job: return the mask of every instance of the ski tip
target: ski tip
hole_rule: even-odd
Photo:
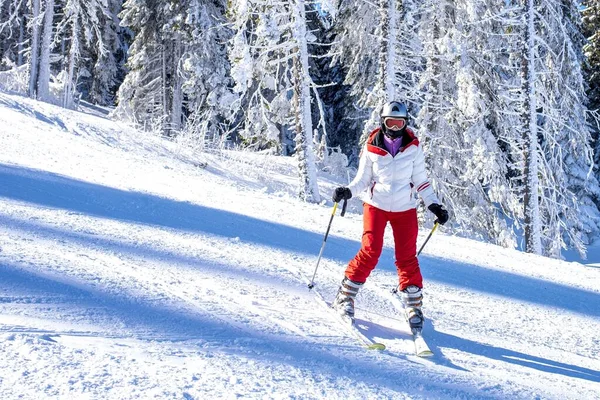
[[[371,350],[376,350],[381,351],[386,349],[386,347],[384,344],[380,343],[374,343],[366,347]]]
[[[432,351],[428,350],[424,351],[422,351],[417,354],[418,357],[429,358],[427,357],[431,357],[435,354]]]

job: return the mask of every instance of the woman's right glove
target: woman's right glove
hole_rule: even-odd
[[[439,224],[443,225],[448,221],[449,217],[449,215],[442,205],[436,203],[432,203],[428,208],[437,218],[437,222],[439,222]]]
[[[335,203],[338,203],[343,200],[347,200],[351,198],[352,194],[349,188],[345,187],[340,187],[336,188],[333,194],[332,198]]]

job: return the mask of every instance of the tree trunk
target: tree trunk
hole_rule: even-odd
[[[39,65],[39,70],[37,98],[42,101],[50,102],[50,92],[49,88],[50,74],[50,61],[51,45],[53,33],[54,4],[54,0],[46,0],[46,7],[44,13],[43,34],[41,44],[41,55]]]
[[[382,10],[384,17],[382,25],[383,27],[384,38],[383,42],[381,66],[383,70],[381,75],[384,81],[385,96],[387,102],[396,100],[395,70],[396,62],[396,43],[398,34],[396,0],[382,0]]]
[[[540,233],[541,227],[539,204],[538,151],[538,143],[537,104],[535,84],[536,77],[535,62],[535,17],[534,0],[525,0],[525,8],[526,24],[523,43],[523,53],[521,75],[524,98],[522,118],[523,126],[524,156],[524,217],[525,251],[537,254],[542,254],[541,237]]]
[[[429,91],[427,104],[428,122],[426,129],[431,136],[438,137],[438,120],[436,108],[436,104],[440,105],[441,91],[441,86],[439,81],[440,77],[441,65],[440,52],[438,46],[438,42],[440,38],[440,25],[439,18],[435,18],[432,29],[432,45],[431,49],[432,53],[429,59],[429,64],[430,74],[432,77],[429,83],[430,88]],[[441,12],[443,11],[443,7],[439,7],[436,11]]]
[[[172,79],[173,95],[171,111],[171,128],[175,133],[180,132],[181,126],[183,102],[182,89],[182,82],[178,67],[179,62],[182,54],[182,41],[180,33],[175,35],[173,66],[173,75]]]
[[[26,20],[24,15],[23,14],[20,18],[19,29],[19,38],[17,46],[17,66],[20,66],[24,64],[23,57],[23,45],[25,38],[25,22]]]
[[[40,36],[40,0],[32,0],[32,33],[31,44],[30,59],[29,82],[29,86],[28,93],[30,98],[36,98],[39,67],[39,58],[40,46],[39,42]]]
[[[167,74],[167,61],[166,40],[162,40],[161,57],[162,62],[161,69],[161,92],[162,114],[161,123],[162,127],[163,135],[168,136],[172,135],[169,128],[170,122],[169,116],[170,108],[168,104],[169,95],[168,91]]]
[[[297,153],[299,164],[300,190],[300,197],[307,202],[321,202],[318,186],[313,141],[312,120],[310,98],[310,91],[311,79],[309,73],[309,57],[306,38],[305,0],[296,0],[292,10],[295,22],[295,32],[298,48],[298,52],[294,60],[294,98],[296,129]]]
[[[73,108],[74,103],[73,100],[73,96],[75,89],[75,83],[74,79],[75,73],[75,66],[76,62],[79,57],[79,40],[78,36],[79,32],[79,15],[74,15],[72,21],[71,44],[69,54],[69,62],[67,74],[67,80],[65,85],[63,103],[64,108]]]

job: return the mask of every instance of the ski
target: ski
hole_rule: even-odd
[[[344,317],[335,312],[331,305],[326,302],[319,292],[313,289],[316,301],[330,313],[334,315],[336,319],[359,343],[363,347],[370,350],[385,350],[386,346],[382,343],[376,342],[364,335],[355,325],[355,320],[348,317]]]
[[[411,329],[413,342],[414,343],[415,353],[416,356],[425,358],[433,356],[434,354],[423,337],[421,329]],[[404,305],[399,298],[397,293],[391,291],[390,295],[390,299],[395,308],[403,315],[405,315]],[[407,320],[406,322],[408,326],[409,325]]]
[[[422,335],[421,330],[414,329],[412,332],[413,341],[415,346],[415,352],[417,356],[422,357],[430,357],[434,355],[434,354],[429,347]]]

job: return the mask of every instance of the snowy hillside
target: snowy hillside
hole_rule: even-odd
[[[380,263],[358,298],[357,316],[366,335],[387,345],[383,353],[364,349],[315,300],[305,283],[311,277],[331,211],[331,202],[319,206],[297,201],[294,159],[249,153],[193,154],[177,144],[149,136],[101,116],[74,112],[15,96],[0,94],[0,399],[282,399],[600,399],[600,269],[535,256],[446,235],[443,230],[435,234],[420,257],[425,281],[425,335],[436,356],[429,359],[415,358],[407,329],[386,295],[396,282],[392,247],[386,247]],[[362,226],[358,202],[353,199],[347,216],[335,218],[316,280],[316,289],[327,299],[333,298],[347,262],[358,249]],[[324,198],[340,181],[324,174],[319,182]],[[421,230],[420,243],[428,231]]]

